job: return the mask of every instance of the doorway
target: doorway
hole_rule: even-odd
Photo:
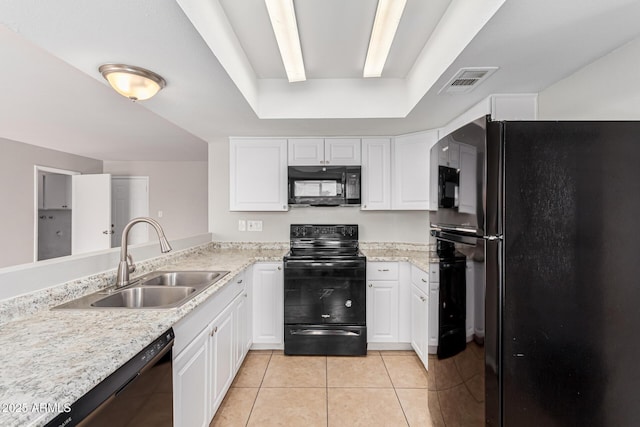
[[[112,179],[112,210],[113,232],[111,239],[111,247],[113,248],[121,246],[122,233],[125,226],[131,219],[143,216],[149,216],[149,176],[114,176]],[[135,244],[147,242],[149,239],[149,232],[147,224],[139,224],[130,230],[128,238],[128,244]]]
[[[35,180],[36,184],[35,195],[34,244],[34,262],[58,257],[72,255],[72,202],[71,177],[80,173],[75,171],[39,166],[35,166]]]

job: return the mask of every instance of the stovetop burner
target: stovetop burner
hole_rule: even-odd
[[[304,225],[297,224],[291,225],[290,232],[290,240],[291,250],[285,257],[299,259],[306,258],[310,259],[343,257],[356,258],[364,257],[359,250],[358,237],[358,225]]]

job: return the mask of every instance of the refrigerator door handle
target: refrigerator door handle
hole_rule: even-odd
[[[483,239],[490,241],[502,241],[503,239],[503,235],[489,235],[487,236],[483,236]]]

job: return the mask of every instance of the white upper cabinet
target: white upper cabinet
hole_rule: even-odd
[[[391,209],[391,140],[388,138],[362,138],[362,168],[361,191],[361,210],[387,210]]]
[[[430,206],[430,149],[438,141],[438,130],[434,130],[396,137],[393,143],[392,156],[392,191],[392,210],[428,210]]]
[[[356,166],[361,164],[361,140],[358,138],[332,138],[328,139],[325,139],[325,164],[329,165]]]
[[[43,202],[41,207],[44,209],[71,209],[71,175],[53,174],[44,174],[43,179],[42,186],[39,186],[43,193],[42,200]]]
[[[287,140],[272,138],[231,138],[230,143],[230,211],[284,211],[288,210],[287,195]]]
[[[323,138],[290,138],[288,141],[288,165],[295,166],[307,166],[324,164],[325,151]]]
[[[361,150],[359,138],[290,138],[288,141],[288,165],[293,166],[339,165],[341,166],[360,165],[361,161]]]

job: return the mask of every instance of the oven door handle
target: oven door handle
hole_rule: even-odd
[[[364,261],[342,260],[323,261],[301,260],[286,260],[285,263],[285,268],[296,268],[323,267],[352,268],[359,268],[364,267],[365,263]]]
[[[321,336],[360,336],[360,331],[347,330],[329,329],[301,329],[293,330],[289,330],[291,335],[301,335],[314,336],[312,335]]]

